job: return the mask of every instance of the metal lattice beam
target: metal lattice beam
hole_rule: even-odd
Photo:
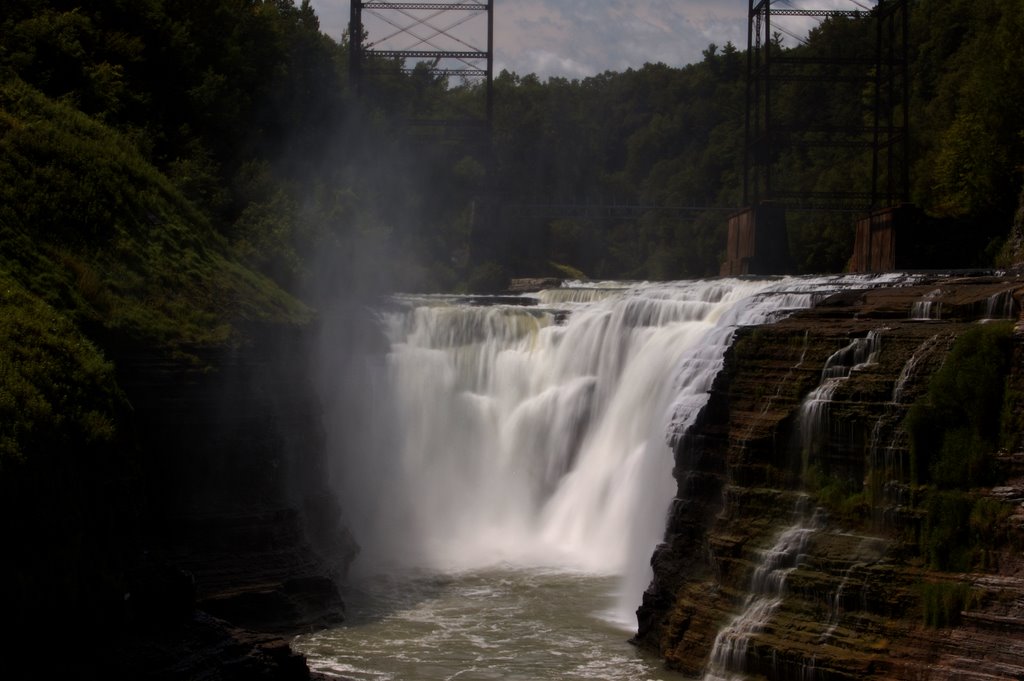
[[[440,58],[465,59],[483,59],[487,57],[487,52],[471,51],[465,51],[457,52],[453,51],[423,50],[382,50],[370,49],[363,52],[367,55],[372,55],[384,58],[394,58],[406,60],[411,59],[429,60]]]
[[[478,11],[487,8],[487,4],[474,2],[454,3],[431,3],[427,2],[415,3],[410,3],[380,1],[376,2],[362,2],[363,9],[409,10],[427,10],[448,11],[471,10]]]
[[[493,117],[493,1],[468,0],[461,2],[391,2],[383,0],[352,0],[349,30],[350,68],[351,81],[358,93],[363,94],[373,81],[395,73],[426,73],[439,79],[456,79],[465,84],[482,83],[483,111],[467,115],[467,124],[474,128],[482,118],[489,125]],[[444,124],[450,127],[452,123],[449,118]]]

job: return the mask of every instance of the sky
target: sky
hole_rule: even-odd
[[[730,41],[740,49],[746,49],[748,0],[494,0],[494,44],[496,73],[506,69],[521,75],[535,73],[543,79],[553,76],[582,79],[608,70],[619,71],[659,62],[675,67],[701,61],[703,52],[712,42],[720,47]],[[339,41],[349,20],[349,2],[345,0],[311,0],[324,32]],[[874,4],[874,0],[774,0],[775,5],[852,9]],[[486,45],[486,37],[479,43],[469,36],[480,31],[468,22],[460,28],[476,46]],[[370,28],[364,9],[364,20],[372,37],[392,31],[385,26],[381,34]]]
[[[609,70],[622,71],[629,67],[638,68],[649,62],[662,62],[676,67],[702,60],[701,53],[712,42],[721,46],[730,40],[740,48],[746,45],[746,0],[494,0],[494,46],[496,72],[505,69],[523,75],[534,73],[543,78],[554,76],[582,78]],[[347,0],[311,0],[324,32],[338,40],[348,24],[349,6]]]

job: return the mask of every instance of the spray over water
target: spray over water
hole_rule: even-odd
[[[884,277],[832,277],[812,279],[711,280],[657,284],[612,284],[547,291],[518,301],[481,305],[480,300],[440,296],[398,296],[377,313],[386,342],[386,351],[362,363],[364,399],[347,399],[348,411],[329,435],[347,451],[337,459],[335,474],[349,521],[364,553],[354,568],[373,572],[390,568],[453,572],[503,566],[575,570],[621,577],[621,600],[611,618],[632,627],[632,614],[651,578],[649,557],[664,533],[665,514],[675,494],[672,444],[697,419],[736,327],[769,322],[844,286],[882,284]]]

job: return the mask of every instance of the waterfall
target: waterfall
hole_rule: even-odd
[[[784,600],[786,576],[796,567],[811,535],[820,529],[821,523],[815,512],[809,517],[806,509],[808,497],[802,494],[798,499],[792,524],[780,532],[772,546],[758,553],[758,562],[742,610],[716,635],[704,677],[704,681],[722,681],[741,677],[747,666],[747,656],[751,640],[767,628],[771,619]],[[835,352],[826,360],[818,386],[805,397],[799,410],[798,423],[802,439],[803,473],[807,474],[811,456],[823,447],[829,431],[828,408],[836,388],[854,372],[876,363],[880,345],[880,334],[884,329],[870,331],[865,337],[853,339],[850,343]],[[806,670],[813,678],[813,659]]]
[[[935,299],[941,297],[944,292],[940,289],[934,289],[923,296],[921,300],[912,303],[910,318],[913,320],[939,320],[942,316],[942,302]]]
[[[824,445],[829,434],[829,406],[836,389],[855,371],[877,362],[877,355],[880,348],[880,330],[872,330],[863,338],[854,339],[850,343],[834,353],[826,360],[819,384],[802,402],[799,413],[799,422],[802,441],[803,465],[803,474],[807,473],[810,455]]]
[[[993,320],[998,319],[1011,319],[1015,318],[1017,311],[1016,301],[1014,299],[1012,290],[1007,289],[994,294],[987,299],[986,306],[985,319]]]
[[[844,592],[848,585],[855,570],[862,569],[867,566],[864,563],[854,562],[844,571],[843,577],[835,592],[828,598],[829,606],[829,615],[827,621],[828,629],[819,637],[819,643],[826,643],[834,634],[839,625],[844,606]]]
[[[918,367],[923,358],[927,356],[937,346],[940,339],[940,335],[936,334],[925,340],[919,347],[915,349],[911,356],[902,369],[894,385],[891,400],[893,404],[902,404],[906,385],[909,380],[916,375]]]
[[[395,296],[375,312],[389,349],[386,355],[357,362],[362,378],[350,389],[337,418],[328,423],[329,446],[338,452],[331,471],[362,554],[352,570],[421,569],[443,571],[473,570],[498,565],[578,570],[621,576],[621,599],[611,619],[633,625],[633,612],[652,576],[649,558],[664,532],[665,515],[675,494],[672,447],[699,415],[737,327],[769,322],[812,304],[842,287],[889,285],[904,275],[865,275],[812,278],[728,279],[650,284],[601,284],[555,289],[513,300],[443,296]]]
[[[747,655],[750,643],[755,635],[764,631],[784,599],[786,577],[796,567],[810,537],[821,526],[816,514],[808,518],[805,509],[807,498],[802,496],[797,503],[794,523],[779,534],[771,547],[758,552],[758,561],[743,609],[716,636],[703,681],[726,681],[747,668]]]
[[[909,474],[909,463],[906,453],[905,433],[899,428],[909,408],[906,392],[909,384],[919,375],[923,363],[937,351],[942,344],[951,341],[948,335],[936,334],[926,339],[916,347],[902,368],[894,384],[889,401],[883,405],[881,412],[873,425],[868,443],[868,467],[865,480],[865,489],[878,523],[886,524],[890,509],[904,505],[907,501]]]

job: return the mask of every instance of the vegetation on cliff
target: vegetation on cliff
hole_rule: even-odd
[[[128,545],[124,540],[133,537],[138,498],[130,489],[136,466],[122,429],[129,406],[115,379],[113,366],[76,325],[71,318],[37,296],[6,272],[0,272],[0,503],[6,549],[0,559],[0,595],[8,612],[15,614],[26,629],[57,615],[90,624],[109,616],[109,605],[116,600]]]
[[[934,570],[957,572],[998,568],[998,554],[1010,547],[1011,537],[1008,526],[1013,507],[986,494],[987,489],[1006,483],[1007,474],[997,455],[1018,445],[1020,400],[1009,384],[1014,372],[1013,323],[1000,321],[969,327],[958,336],[949,353],[896,428],[905,431],[909,448],[906,472],[889,465],[866,465],[862,475],[853,475],[829,465],[827,457],[817,457],[802,479],[809,492],[842,523],[870,528],[878,525],[877,510],[889,504],[884,487],[898,482],[906,486],[918,523],[904,539],[911,543],[922,562]],[[871,402],[880,398],[867,393],[842,397],[848,428],[861,417],[846,400]],[[923,592],[926,604],[937,605],[943,587],[934,585]],[[879,441],[870,446],[884,447]]]
[[[983,324],[960,335],[945,363],[930,381],[926,395],[913,405],[907,417],[913,468],[918,484],[932,483],[943,489],[988,486],[999,477],[994,467],[994,455],[1001,442],[1005,387],[1010,368],[1012,323]]]
[[[205,196],[217,195],[224,181],[202,175],[214,164],[199,165],[183,139],[181,156],[173,136],[192,127],[182,120],[161,128],[168,103],[158,101],[168,82],[141,67],[166,68],[144,54],[161,46],[143,41],[139,34],[162,26],[153,13],[162,3],[95,3],[95,7],[11,2],[0,11],[0,283],[0,497],[7,549],[0,563],[0,596],[26,637],[59,620],[86,626],[125,624],[128,611],[129,571],[140,559],[145,527],[158,512],[145,498],[143,441],[135,430],[134,395],[125,394],[118,380],[124,354],[151,353],[181,367],[197,367],[201,350],[245,344],[249,323],[308,324],[312,311],[259,269],[258,250],[234,242]],[[268,241],[251,228],[244,243]],[[270,251],[288,254],[289,247],[265,246]],[[280,225],[265,225],[266,233],[277,234]]]
[[[77,323],[168,347],[228,342],[234,321],[260,319],[297,322],[309,319],[309,310],[265,277],[245,267],[201,212],[162,174],[149,164],[127,139],[68,105],[49,99],[14,77],[0,85],[3,136],[0,140],[0,228],[5,248],[1,256],[4,271],[38,297],[70,315]]]
[[[1014,411],[1006,386],[1012,364],[1012,323],[995,323],[972,328],[960,336],[942,366],[931,379],[927,391],[910,409],[905,422],[910,441],[911,466],[918,485],[924,486],[924,519],[920,543],[923,556],[935,569],[958,571],[985,568],[990,555],[1004,547],[1007,537],[1004,524],[1012,511],[1007,505],[978,493],[979,489],[1002,483],[1006,474],[998,469],[996,454],[1000,447],[1015,436],[1004,424],[1012,421]]]

